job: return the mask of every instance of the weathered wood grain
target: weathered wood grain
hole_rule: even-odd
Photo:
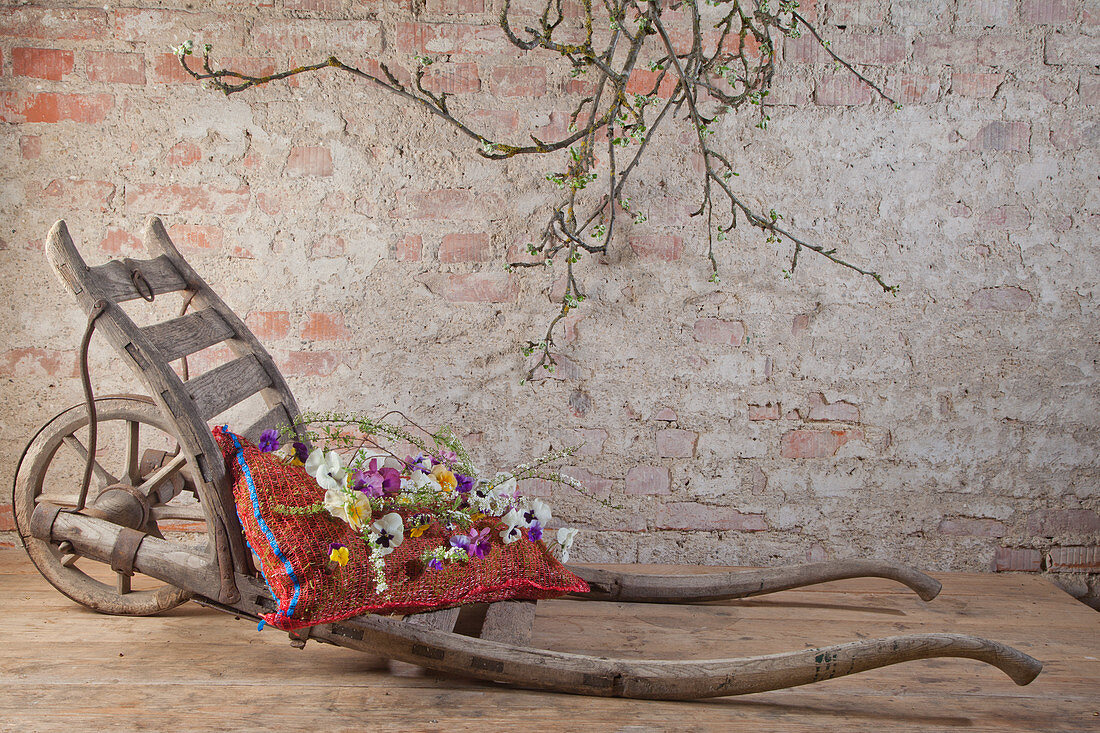
[[[144,334],[161,353],[167,361],[171,362],[233,337],[235,332],[213,309],[203,309],[157,324],[142,329]]]
[[[487,608],[480,634],[480,638],[491,641],[503,642],[526,646],[530,640],[536,613],[536,601],[521,601],[503,601],[491,604]]]
[[[294,424],[284,404],[279,403],[274,406],[242,433],[250,442],[257,443],[264,430],[279,429]]]
[[[189,380],[185,385],[203,422],[207,421],[269,386],[271,382],[267,373],[254,355],[249,354],[222,365]]]
[[[142,276],[155,295],[182,290],[187,287],[185,280],[169,258],[163,255],[146,260],[113,260],[103,265],[90,268],[87,276],[95,282],[100,293],[105,297],[117,303],[136,299],[143,296],[134,283],[132,276],[132,268],[138,268]]]

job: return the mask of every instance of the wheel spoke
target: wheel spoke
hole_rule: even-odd
[[[81,556],[81,555],[75,553],[71,553],[62,556],[60,563],[63,567],[71,568]]]
[[[120,572],[117,575],[117,589],[119,594],[122,595],[128,594],[131,590],[131,576]]]
[[[63,438],[64,444],[77,454],[81,461],[86,461],[88,456],[88,452],[84,445],[74,435],[70,435]],[[93,472],[101,486],[105,486],[117,483],[117,479],[103,468],[97,461],[93,460],[92,465]]]
[[[126,450],[125,455],[125,467],[127,482],[134,486],[140,478],[139,463],[139,447],[140,423],[132,420],[127,422]]]
[[[181,452],[167,463],[158,469],[148,477],[138,486],[138,490],[146,496],[149,496],[166,480],[181,469],[186,463],[186,455]]]
[[[165,520],[205,521],[205,515],[200,505],[195,504],[188,506],[176,506],[166,505],[153,507],[151,511],[154,519],[158,521]]]

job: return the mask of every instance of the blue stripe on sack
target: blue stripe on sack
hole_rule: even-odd
[[[283,564],[285,570],[292,581],[294,590],[285,616],[292,617],[299,598],[301,587],[292,565],[289,560],[280,549],[273,533],[261,516],[259,509],[258,496],[252,475],[243,455],[243,447],[235,434],[229,433],[237,450],[237,461],[244,474],[249,490],[254,516],[260,528],[268,538],[269,544],[275,555]]]

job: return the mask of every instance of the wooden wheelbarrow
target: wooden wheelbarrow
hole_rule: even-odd
[[[182,258],[159,219],[151,217],[144,233],[150,260],[121,259],[90,268],[78,252],[63,221],[49,232],[45,252],[60,278],[90,319],[81,348],[86,395],[91,396],[85,356],[94,325],[147,387],[149,396],[121,395],[101,397],[67,409],[43,426],[27,447],[15,475],[13,504],[18,531],[28,554],[43,576],[66,596],[87,607],[108,614],[151,615],[189,600],[253,620],[276,606],[243,540],[222,456],[208,425],[216,416],[259,393],[266,409],[244,434],[254,441],[264,429],[293,423],[299,408],[272,359],[251,331]],[[956,634],[912,634],[757,657],[692,661],[618,659],[548,651],[528,646],[536,602],[507,601],[396,617],[366,615],[290,633],[299,646],[307,637],[448,673],[529,688],[590,695],[661,699],[686,699],[743,694],[801,685],[903,662],[938,657],[979,659],[1000,669],[1022,686],[1038,676],[1042,664],[1018,650],[981,638]],[[770,569],[690,575],[653,575],[570,566],[592,586],[586,599],[626,602],[679,603],[741,598],[845,578],[883,577],[905,584],[927,602],[937,595],[941,584],[916,570],[893,563],[851,560]],[[170,363],[222,342],[229,346],[236,358],[193,378],[179,377]],[[172,292],[182,293],[185,304],[178,317],[139,327],[127,310]],[[166,539],[163,532],[182,520],[205,529],[204,545]],[[119,467],[102,465],[113,450]],[[84,481],[72,468],[84,462]],[[105,450],[88,452],[99,439]]]

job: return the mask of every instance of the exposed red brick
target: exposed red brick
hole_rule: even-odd
[[[636,69],[631,73],[625,89],[627,93],[636,94],[651,94],[660,77],[660,84],[656,92],[657,96],[664,98],[670,98],[677,84],[676,72],[666,71],[661,79],[661,72]]]
[[[602,496],[608,496],[617,492],[616,485],[616,481],[593,473],[584,468],[576,466],[563,466],[560,470],[562,474],[575,479],[580,482],[586,489],[595,494]]]
[[[869,103],[872,97],[872,91],[869,86],[855,77],[847,74],[843,75],[838,74],[819,79],[815,85],[814,100],[816,104],[826,106],[838,106],[857,105]]]
[[[577,428],[574,431],[581,444],[576,455],[591,456],[595,456],[601,454],[608,436],[607,430],[596,428]]]
[[[871,35],[851,35],[836,39],[833,48],[841,57],[854,64],[865,65],[885,65],[898,63],[905,60],[907,44],[903,36],[875,34]],[[832,58],[816,39],[805,33],[801,38],[787,38],[783,45],[785,59],[790,62],[801,63],[831,63]]]
[[[441,24],[398,22],[396,30],[396,46],[398,51],[405,53],[424,52],[430,54],[494,54],[509,53],[510,49],[503,46],[504,37],[498,25]]]
[[[509,273],[486,272],[474,273],[429,273],[417,278],[426,285],[432,293],[443,297],[450,302],[461,303],[488,302],[496,303],[513,301],[517,295],[517,288]]]
[[[753,421],[779,420],[781,412],[781,404],[777,402],[775,403],[768,402],[763,405],[751,404],[748,407],[748,420]]]
[[[13,509],[13,505],[0,505],[0,531],[14,531],[16,527],[14,520]]]
[[[204,215],[233,215],[245,212],[248,208],[250,197],[250,190],[248,186],[237,189],[226,189],[208,185],[201,186],[139,184],[127,187],[126,198],[126,209],[132,213],[150,213],[167,214],[194,213]]]
[[[172,165],[183,167],[192,165],[202,159],[202,152],[198,145],[190,141],[182,141],[175,144],[168,152],[166,158],[166,162]]]
[[[1093,573],[1100,572],[1100,546],[1077,546],[1073,547],[1057,547],[1052,549],[1047,558],[1047,569],[1056,572],[1084,572]]]
[[[211,250],[221,248],[224,242],[224,232],[219,226],[176,224],[169,227],[168,231],[171,239],[184,251]]]
[[[827,402],[822,393],[810,393],[808,421],[830,421],[859,422],[860,414],[857,406],[843,400],[831,403]]]
[[[346,251],[346,242],[342,237],[335,235],[324,235],[319,238],[311,242],[309,246],[309,254],[310,258],[321,258],[340,257],[344,255]]]
[[[694,456],[698,436],[697,432],[681,429],[669,428],[656,431],[656,445],[658,457],[681,458],[689,458]]]
[[[283,357],[276,360],[281,371],[288,376],[330,376],[340,364],[344,362],[344,353],[335,351],[291,351]]]
[[[985,66],[1021,66],[1037,60],[1039,47],[1031,40],[1021,35],[999,35],[983,34],[978,41],[978,63]]]
[[[888,81],[887,90],[895,99],[904,104],[931,104],[939,98],[939,86],[938,77],[925,74],[901,73],[890,77]]]
[[[745,331],[743,323],[739,321],[730,321],[714,318],[699,318],[694,325],[694,339],[699,342],[740,346],[743,342]]]
[[[679,259],[682,255],[684,248],[683,238],[676,235],[635,235],[629,237],[629,245],[639,258],[645,260],[671,262]]]
[[[1081,78],[1079,84],[1078,93],[1081,105],[1094,106],[1100,105],[1100,75],[1088,75]]]
[[[977,310],[1024,311],[1032,302],[1032,295],[1027,291],[1015,286],[1000,286],[998,287],[985,288],[974,293],[966,302],[966,307]]]
[[[1030,572],[1038,572],[1041,568],[1041,554],[1038,550],[1001,547],[996,550],[993,560],[993,571],[998,572],[1009,572],[1013,571]]]
[[[444,235],[439,251],[439,260],[443,263],[451,263],[473,261],[486,261],[490,259],[490,238],[488,234],[481,232],[475,233],[455,233]]]
[[[537,369],[532,377],[533,381],[551,379],[564,382],[582,379],[584,375],[579,365],[567,356],[557,352],[551,352],[550,355],[553,360],[548,369],[544,367]]]
[[[861,440],[865,437],[861,430],[811,430],[801,429],[788,432],[781,437],[781,456],[785,458],[800,459],[832,457],[843,445],[852,440]]]
[[[168,49],[187,39],[192,39],[198,53],[205,42],[212,45],[216,66],[233,68],[231,64],[223,63],[226,59],[224,53],[244,46],[247,19],[241,14],[229,14],[194,12],[171,9],[136,8],[112,7],[113,35],[117,41],[142,43],[152,50]],[[192,66],[201,65],[201,58],[189,57]]]
[[[1030,146],[1031,129],[1029,122],[1011,122],[993,121],[984,125],[969,145],[969,150],[984,151],[1027,151]]]
[[[951,77],[951,91],[962,96],[980,98],[992,98],[1005,79],[1005,75],[1001,73],[953,73]]]
[[[485,8],[485,4],[484,0],[426,0],[425,8],[428,12],[442,14],[467,14],[484,12]]]
[[[343,11],[343,0],[284,0],[283,5],[285,9],[322,13],[327,13]]]
[[[33,7],[17,7],[7,6],[0,13],[0,36],[56,40],[66,40],[83,41],[101,39],[107,35],[107,15],[103,9],[73,9]]]
[[[1100,516],[1094,511],[1086,509],[1065,509],[1061,510],[1038,510],[1031,512],[1028,516],[1026,525],[1028,532],[1035,536],[1050,537],[1066,534],[1085,534],[1100,532]]]
[[[542,66],[504,66],[493,68],[491,75],[491,90],[496,97],[540,97],[546,94],[546,69]]]
[[[335,312],[308,312],[304,323],[301,328],[301,335],[304,339],[314,341],[336,341],[346,339],[351,335],[349,330],[345,327],[343,314]]]
[[[159,54],[154,57],[152,75],[152,82],[157,83],[198,83],[181,66],[177,56],[170,54]]]
[[[834,25],[877,25],[886,20],[888,5],[872,0],[829,0],[828,4],[829,16],[829,24]]]
[[[1051,34],[1046,38],[1044,59],[1047,64],[1089,67],[1100,66],[1100,36],[1077,33],[1066,33],[1056,32]]]
[[[674,530],[690,530],[713,531],[727,530],[746,531],[765,531],[769,528],[762,514],[743,514],[735,509],[728,507],[709,506],[693,502],[672,502],[660,506],[656,514],[655,523],[657,529]]]
[[[1028,229],[1031,217],[1026,207],[1019,205],[1007,205],[986,210],[979,218],[979,226],[986,230],[1021,231]]]
[[[286,175],[293,177],[310,176],[326,177],[333,175],[333,164],[331,152],[327,147],[319,146],[304,146],[292,148],[289,154],[285,170]]]
[[[664,407],[657,412],[654,419],[660,421],[673,422],[678,419],[677,414],[672,408]]]
[[[395,249],[395,258],[400,261],[413,262],[417,262],[421,260],[422,246],[422,237],[419,235],[407,235],[398,239]]]
[[[984,27],[994,25],[1009,25],[1015,22],[1017,18],[1016,7],[1016,0],[958,0],[958,18],[961,23],[967,23]]]
[[[60,81],[74,70],[74,59],[73,52],[69,50],[17,47],[12,50],[12,73],[16,76],[24,76],[56,81]]]
[[[1022,0],[1021,13],[1025,22],[1043,25],[1060,24],[1070,22],[1074,17],[1074,8],[1069,0]]]
[[[467,189],[441,189],[426,191],[405,190],[398,193],[399,205],[391,214],[398,218],[471,220],[487,218],[504,206],[499,195]]]
[[[1068,151],[1079,150],[1086,147],[1092,150],[1100,141],[1100,123],[1093,119],[1057,122],[1051,125],[1050,138],[1055,148]]]
[[[61,179],[54,179],[48,183],[41,193],[50,206],[60,209],[76,209],[106,211],[110,208],[110,204],[116,189],[114,184],[103,181],[96,181]]]
[[[113,228],[107,230],[105,238],[100,243],[100,249],[105,253],[114,256],[132,255],[143,251],[143,244],[139,238],[126,230]]]
[[[502,110],[482,109],[470,111],[469,116],[470,120],[477,123],[478,127],[486,130],[486,134],[504,134],[513,132],[519,127],[519,113],[511,110]]]
[[[63,94],[48,92],[20,95],[14,92],[0,92],[0,122],[17,123],[34,123],[38,122],[51,123],[70,121],[87,124],[96,124],[102,122],[114,105],[114,97],[108,94]]]
[[[669,469],[662,467],[646,465],[640,465],[632,468],[626,473],[624,490],[629,495],[661,495],[670,493],[671,481]]]
[[[285,338],[289,333],[290,328],[289,315],[287,311],[255,311],[248,314],[245,319],[246,324],[260,340],[273,340]]]
[[[913,49],[913,58],[914,62],[930,66],[976,64],[978,59],[978,39],[962,37],[958,35],[934,35],[915,39]]]
[[[77,369],[75,352],[38,348],[15,348],[0,353],[0,376],[12,377],[75,375]]]
[[[938,530],[941,534],[953,536],[1001,537],[1005,535],[1006,529],[1003,523],[994,519],[982,518],[952,517],[941,520],[938,526]]]
[[[354,66],[361,68],[365,60],[355,58],[353,54],[376,54],[381,51],[380,25],[377,20],[317,20],[262,17],[253,22],[249,35],[252,47],[268,53],[283,51],[300,54],[306,52],[335,54]],[[364,69],[371,73],[379,70],[376,61],[373,69]],[[387,64],[392,72],[397,66]]]
[[[36,135],[22,135],[19,139],[20,154],[23,159],[36,159],[40,157],[42,149],[41,137]]]
[[[145,84],[145,76],[144,55],[135,53],[94,52],[90,51],[87,55],[87,71],[88,79],[93,82],[139,84]]]
[[[425,75],[423,79],[423,84],[426,89],[435,93],[445,92],[450,94],[475,93],[481,90],[481,82],[478,72],[477,63],[467,63],[433,65]]]

